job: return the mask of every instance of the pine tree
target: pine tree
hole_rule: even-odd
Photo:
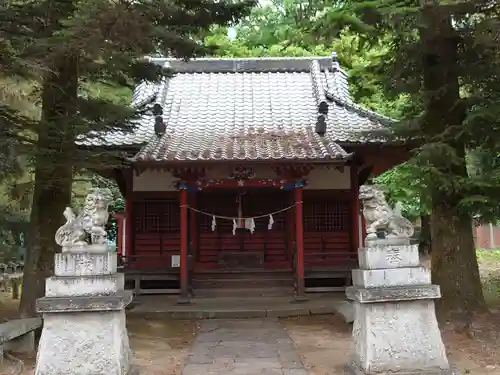
[[[130,88],[144,80],[155,81],[169,72],[159,66],[150,63],[143,57],[155,55],[189,58],[206,53],[205,48],[197,36],[213,24],[224,24],[236,20],[246,14],[255,1],[209,0],[112,0],[6,0],[0,9],[0,40],[8,40],[11,56],[27,63],[18,67],[23,75],[36,80],[39,85],[42,118],[32,130],[37,140],[34,149],[35,182],[31,215],[32,230],[29,239],[22,299],[20,308],[22,315],[34,315],[34,300],[44,294],[44,278],[51,274],[54,253],[58,250],[53,237],[61,222],[61,213],[70,202],[73,173],[83,168],[96,167],[100,164],[123,163],[120,155],[105,151],[98,153],[76,147],[75,140],[78,135],[101,131],[119,130],[134,131],[130,120],[139,114],[136,109],[117,104],[108,98],[96,96],[93,87],[99,86],[113,89]]]
[[[21,140],[18,133],[30,125],[29,119],[20,112],[19,103],[24,99],[7,83],[16,72],[16,66],[20,65],[20,61],[16,59],[8,41],[3,39],[0,33],[0,134],[3,134],[0,138],[0,182],[7,178],[19,173],[20,168],[17,157]],[[0,6],[0,12],[3,10]]]
[[[342,9],[323,8],[317,15],[315,31],[329,30],[325,37],[331,36],[331,30],[323,22],[334,19],[346,20],[368,40],[376,40],[382,35],[390,37],[389,49],[374,69],[384,84],[385,92],[389,94],[405,93],[411,96],[413,107],[393,128],[395,135],[410,137],[419,144],[411,161],[431,201],[432,273],[433,282],[440,285],[443,297],[439,303],[441,312],[466,319],[485,309],[472,233],[472,215],[483,211],[486,205],[498,205],[498,198],[491,193],[498,191],[498,180],[471,177],[467,169],[467,153],[478,148],[494,149],[499,140],[498,121],[498,84],[500,75],[498,33],[499,29],[498,16],[499,4],[485,0],[464,1],[412,0],[408,1],[394,0],[366,1],[361,0],[347,2]]]

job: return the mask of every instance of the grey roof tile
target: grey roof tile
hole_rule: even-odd
[[[169,59],[154,59],[155,63],[164,64],[172,68],[175,74],[159,83],[141,83],[133,93],[132,103],[137,105],[153,98],[162,106],[166,133],[159,138],[154,131],[155,116],[148,116],[142,119],[133,134],[114,133],[106,135],[93,143],[103,142],[108,145],[143,145],[134,160],[243,160],[270,159],[333,159],[344,158],[349,155],[336,143],[367,142],[362,133],[378,129],[390,119],[362,108],[354,103],[348,89],[347,76],[339,67],[334,57],[301,58],[206,59],[199,59],[188,62]],[[324,137],[319,137],[314,131],[321,101],[328,103],[327,131]]]

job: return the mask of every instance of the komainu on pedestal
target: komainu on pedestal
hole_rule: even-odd
[[[355,350],[353,357],[346,367],[345,374],[360,375],[390,374],[395,375],[446,375],[457,374],[448,361],[435,314],[434,299],[441,297],[438,285],[432,285],[429,270],[420,265],[418,247],[409,243],[414,231],[411,222],[392,210],[388,204],[381,188],[375,185],[365,185],[360,188],[360,198],[367,227],[367,235],[364,246],[358,250],[359,268],[352,271],[353,286],[346,288],[347,298],[353,301],[355,308],[355,320],[353,328],[353,335]]]
[[[132,294],[124,290],[124,275],[117,272],[117,254],[108,249],[105,227],[108,217],[109,192],[104,189],[95,189],[86,197],[84,209],[77,216],[69,206],[63,213],[67,221],[56,233],[55,240],[62,248],[62,252],[55,255],[55,275],[46,280],[46,296],[37,300],[37,311],[43,314],[44,323],[37,356],[35,375],[127,375],[131,373],[131,353],[126,326],[125,307],[132,301]]]
[[[359,199],[362,204],[366,227],[367,240],[379,238],[377,233],[382,233],[384,238],[410,238],[414,233],[413,225],[410,221],[394,211],[387,202],[382,188],[376,185],[362,185],[359,191]]]

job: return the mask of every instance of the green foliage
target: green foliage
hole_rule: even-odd
[[[481,189],[477,191],[472,190],[470,195],[464,199],[468,207],[474,207],[473,211],[479,213],[476,217],[477,221],[485,223],[494,223],[499,221],[500,217],[500,204],[496,203],[500,193],[500,156],[496,148],[490,149],[479,147],[474,150],[469,152],[467,156],[468,166],[470,179],[474,181],[473,185],[482,185]]]
[[[500,301],[500,249],[477,249],[476,253],[481,271],[481,280],[486,301],[488,305],[496,307]]]
[[[407,162],[397,166],[381,175],[375,179],[376,183],[382,185],[388,193],[387,197],[390,204],[394,205],[399,202],[402,206],[401,209],[404,216],[411,219],[416,219],[423,215],[427,215],[430,213],[431,203],[426,192],[426,188],[419,176],[419,172],[416,166],[412,162]]]
[[[26,241],[26,237],[29,226],[29,211],[26,207],[23,197],[16,197],[19,199],[13,199],[13,193],[12,189],[7,183],[2,186],[0,184],[0,262],[20,257],[25,251]],[[19,180],[17,185],[22,185],[23,180]]]

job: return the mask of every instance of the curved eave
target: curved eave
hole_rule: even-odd
[[[355,160],[353,152],[346,154],[342,159],[302,159],[298,158],[294,159],[239,159],[214,159],[202,160],[198,159],[192,160],[137,160],[130,158],[127,160],[131,163],[138,166],[157,166],[168,166],[191,165],[201,165],[230,164],[239,164],[243,163],[260,164],[312,164],[335,165],[345,165]]]

